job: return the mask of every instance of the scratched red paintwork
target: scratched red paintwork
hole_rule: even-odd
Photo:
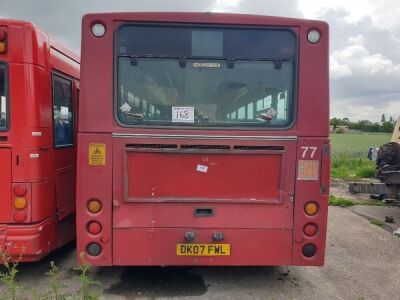
[[[105,13],[84,15],[82,26],[82,85],[78,141],[77,200],[77,253],[84,252],[89,243],[96,242],[102,246],[102,253],[98,257],[88,256],[88,261],[95,265],[318,265],[324,264],[327,217],[327,200],[329,188],[329,147],[328,26],[325,22],[274,17],[207,13]],[[113,109],[114,82],[113,33],[124,21],[187,23],[289,27],[296,33],[298,40],[298,62],[297,103],[295,123],[288,130],[182,129],[121,127],[114,118]],[[194,155],[180,149],[168,152],[161,149],[145,150],[130,150],[128,144],[194,144],[193,140],[173,137],[177,135],[201,135],[194,142],[199,145],[216,145],[279,146],[284,147],[284,151],[256,155],[229,149],[218,153],[208,150],[200,150]],[[212,243],[212,234],[217,231],[224,233],[225,242],[231,244],[231,255],[218,257],[182,257],[175,255],[176,244],[184,242],[184,233],[192,230],[196,234],[195,243]],[[316,159],[320,161],[319,179],[315,181],[297,180],[296,161],[302,157],[305,147],[317,147],[312,158],[309,153],[302,159]],[[106,147],[105,166],[88,166],[88,143],[104,143]],[[204,157],[212,158],[219,165],[211,180],[196,171],[195,167],[205,161]],[[90,198],[99,198],[103,205],[101,212],[95,215],[89,213],[85,207]],[[91,220],[98,220],[102,225],[102,232],[96,236],[89,235],[85,225]],[[106,35],[101,38],[93,37],[90,26],[99,21],[106,26]],[[315,201],[319,207],[317,216],[309,217],[304,212],[304,204],[310,200]],[[309,222],[317,224],[319,229],[316,236],[309,238],[304,235],[302,227]],[[317,254],[311,258],[305,258],[300,250],[307,242],[317,246]],[[310,29],[318,29],[321,33],[321,41],[315,45],[308,43],[306,36]],[[197,208],[213,208],[214,215],[209,217],[197,217],[193,214]],[[247,160],[250,167],[241,178],[232,168],[237,166]],[[179,167],[183,173],[179,175],[167,170],[184,161],[186,167]],[[144,134],[142,137],[113,137],[112,133],[125,134]],[[211,136],[232,136],[223,140]],[[276,138],[261,140],[257,137],[267,136]],[[263,165],[262,170],[254,170],[257,164]],[[257,203],[250,198],[266,200]],[[167,135],[162,138],[150,135]],[[252,136],[246,140],[239,137]]]
[[[22,253],[22,261],[36,261],[55,249],[72,240],[75,235],[75,194],[75,170],[76,148],[54,149],[53,142],[53,111],[51,81],[51,75],[53,71],[68,77],[73,83],[73,106],[77,111],[77,90],[79,86],[79,57],[49,36],[44,30],[29,22],[6,19],[0,19],[0,29],[6,31],[7,41],[7,52],[0,55],[0,61],[7,63],[9,80],[10,120],[10,131],[0,132],[0,188],[1,192],[0,205],[0,243],[14,259],[18,259]],[[28,216],[22,224],[15,221],[13,217],[15,210],[13,206],[14,197],[13,190],[14,186],[24,186],[27,190],[26,197],[28,204],[24,211]],[[66,199],[59,199],[62,190],[71,191]],[[41,136],[34,136],[31,132],[41,132]],[[32,160],[31,155],[38,157]]]

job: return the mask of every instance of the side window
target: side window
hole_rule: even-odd
[[[6,65],[2,64],[0,64],[0,131],[5,131],[8,127],[8,117],[9,113],[7,105],[8,104],[7,97],[7,80]]]
[[[53,95],[54,137],[54,141],[55,147],[69,146],[73,144],[73,126],[72,93],[72,81],[69,80],[54,74],[53,73],[52,85]]]

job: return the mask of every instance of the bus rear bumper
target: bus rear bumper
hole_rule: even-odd
[[[0,253],[8,258],[13,262],[26,262],[37,261],[46,255],[55,247],[54,242],[54,224],[53,219],[48,218],[43,221],[33,224],[24,224],[18,225],[0,224]]]
[[[113,230],[113,265],[180,266],[179,265],[248,266],[292,265],[292,229],[206,229],[162,228],[122,228]],[[230,254],[218,256],[178,255],[178,244],[189,244],[213,245],[224,244],[230,245]],[[185,232],[194,232],[196,238],[190,243],[185,242]],[[224,237],[223,241],[215,242],[213,239],[214,232],[222,232]]]

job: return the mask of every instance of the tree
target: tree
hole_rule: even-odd
[[[383,123],[381,127],[383,132],[388,133],[392,133],[394,129],[394,124],[391,122],[386,122],[384,123]]]
[[[351,124],[350,120],[348,120],[350,119],[346,117],[342,119],[343,126],[344,125],[346,125],[347,126]]]
[[[340,119],[336,118],[332,118],[330,121],[330,125],[332,125],[335,130],[339,124],[340,126]]]

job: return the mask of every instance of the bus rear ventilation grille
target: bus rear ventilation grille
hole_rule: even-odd
[[[8,137],[6,136],[0,136],[0,142],[7,142],[8,141]]]
[[[174,144],[127,144],[126,147],[129,148],[143,148],[150,149],[177,149],[178,147],[178,145]]]
[[[194,149],[211,150],[223,150],[230,149],[232,148],[228,145],[180,145],[180,148],[183,149]]]
[[[238,146],[233,146],[233,149],[238,150],[265,150],[280,151],[284,150],[284,147],[282,146],[252,146],[240,145],[236,145]]]

